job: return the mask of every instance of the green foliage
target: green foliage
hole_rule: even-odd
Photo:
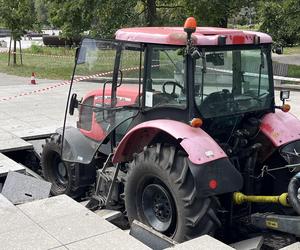
[[[48,55],[61,56],[65,56],[74,58],[75,54],[75,49],[67,47],[49,47],[37,45],[32,45],[31,47],[23,51],[26,53],[35,54]]]
[[[45,47],[33,46],[33,49],[23,49],[23,65],[21,66],[19,65],[7,66],[7,54],[0,54],[0,72],[8,74],[26,77],[30,80],[31,73],[35,71],[37,79],[49,79],[70,80],[71,73],[74,67],[74,63],[75,49],[63,48],[53,48]],[[52,57],[54,55],[63,57]],[[52,56],[46,56],[51,54]]]
[[[41,27],[48,26],[50,25],[49,20],[48,9],[46,5],[46,0],[35,0],[35,6],[37,18],[38,23]]]
[[[34,5],[34,0],[0,0],[0,19],[4,26],[12,31],[12,36],[14,40],[19,40],[21,36],[25,33],[25,30],[33,29],[36,22],[36,15]]]
[[[261,30],[270,34],[275,42],[282,45],[287,46],[293,45],[298,42],[300,42],[300,0],[279,0],[277,1],[268,1],[260,4],[260,14],[262,23],[260,28]]]
[[[117,1],[113,0],[78,0],[80,1],[66,0],[62,1],[58,0],[36,0],[37,7],[39,2],[47,1],[49,19],[51,24],[56,27],[62,29],[62,36],[71,39],[82,35],[84,31],[88,31],[94,36],[98,36],[112,38],[116,30],[122,27],[139,26],[166,26],[170,25],[178,26],[182,26],[185,20],[189,16],[196,16],[200,26],[208,25],[215,26],[227,27],[229,18],[236,14],[243,6],[254,6],[258,0],[201,0],[197,1],[181,0],[174,1],[170,0],[121,0]]]
[[[42,47],[34,44],[30,46],[32,47],[30,48],[31,52],[32,53],[36,54],[37,53],[42,53],[43,50]]]
[[[55,26],[62,29],[62,37],[72,39],[80,37],[83,33],[85,31],[89,30],[91,26],[92,21],[94,17],[95,10],[96,0],[79,0],[75,1],[71,0],[67,0],[63,1],[59,0],[48,0],[47,3],[50,19],[51,23]]]
[[[117,1],[109,0],[102,0],[97,3],[95,10],[95,17],[91,26],[91,32],[93,36],[99,36],[109,38],[113,37],[116,30],[122,27],[136,26],[142,23],[138,20],[139,16],[135,9],[137,1],[127,0],[121,0]]]

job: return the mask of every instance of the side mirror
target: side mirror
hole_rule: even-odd
[[[75,93],[73,93],[70,101],[69,110],[69,114],[72,115],[74,114],[74,109],[77,108],[78,108],[79,102],[77,99],[77,94]]]

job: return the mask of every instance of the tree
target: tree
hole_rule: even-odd
[[[260,28],[261,30],[270,34],[275,42],[282,45],[287,46],[291,46],[300,41],[300,4],[299,0],[279,0],[275,1],[268,1],[260,4],[260,9],[261,23],[262,23]]]
[[[36,23],[36,15],[34,5],[34,0],[0,0],[0,18],[5,27],[11,30],[11,37],[13,41],[13,63],[16,64],[16,43],[21,40],[21,36],[24,35],[26,30],[33,29]]]
[[[95,8],[97,0],[76,0],[78,1],[71,0],[67,0],[63,1],[59,0],[48,0],[47,3],[50,18],[50,22],[56,27],[62,29],[62,37],[72,40],[76,40],[82,35],[84,31],[86,31],[90,29],[93,18],[94,18]]]
[[[181,15],[194,16],[198,21],[199,26],[214,26],[227,28],[228,24],[228,20],[232,17],[238,14],[242,7],[253,7],[258,0],[204,0],[192,1],[184,0],[180,0],[182,6],[185,6],[185,11],[182,11]]]
[[[37,16],[37,20],[39,24],[41,27],[45,26],[49,26],[50,23],[49,22],[48,10],[46,4],[46,0],[35,0],[35,7]]]
[[[121,27],[138,26],[141,24],[137,11],[136,7],[137,1],[135,0],[121,0],[117,1],[111,0],[102,0],[97,3],[95,8],[96,10],[94,14],[94,18],[92,22],[91,28],[91,32],[93,36],[98,36],[102,37],[111,38],[114,36],[115,31]]]

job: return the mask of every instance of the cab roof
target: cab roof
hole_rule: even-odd
[[[257,44],[272,43],[272,38],[268,35],[264,33],[252,31],[247,31],[231,29],[211,27],[197,27],[195,33],[192,34],[192,37],[194,45],[205,46],[214,46],[220,45],[220,41],[223,45],[227,45],[250,44]],[[119,40],[136,42],[149,43],[168,45],[185,45],[186,43],[187,36],[184,31],[183,27],[139,27],[135,28],[129,28],[119,29],[116,33],[116,39]]]

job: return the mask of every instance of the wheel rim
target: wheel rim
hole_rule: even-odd
[[[68,182],[68,176],[66,167],[64,163],[58,155],[56,155],[55,159],[55,163],[54,174],[56,181],[57,185],[61,187],[66,187],[66,186]]]
[[[167,190],[162,186],[158,184],[151,184],[146,186],[142,194],[142,204],[143,212],[150,226],[156,230],[160,232],[165,232],[169,229],[173,222],[175,209],[171,196]]]

